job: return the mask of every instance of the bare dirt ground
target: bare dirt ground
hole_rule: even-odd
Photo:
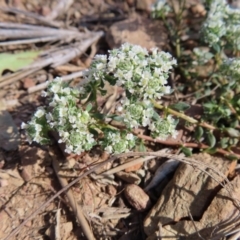
[[[206,223],[212,213],[206,212],[209,206],[217,212],[215,206],[222,206],[223,215],[208,221],[214,225],[210,232],[203,232],[204,236],[211,235],[220,222],[237,213],[234,205],[222,197],[225,193],[220,194],[220,185],[198,172],[195,167],[182,170],[185,165],[181,165],[176,175],[171,174],[166,177],[160,186],[147,194],[142,190],[147,184],[160,164],[156,156],[148,161],[124,167],[103,178],[98,178],[98,174],[126,162],[127,158],[120,159],[116,162],[105,165],[76,183],[68,191],[49,201],[51,197],[73,180],[98,163],[110,157],[96,148],[79,156],[65,154],[56,140],[51,146],[29,145],[21,128],[21,123],[29,121],[36,108],[44,103],[40,90],[45,88],[45,82],[59,76],[65,76],[72,86],[76,86],[81,81],[82,71],[90,66],[91,60],[96,53],[106,54],[108,49],[119,47],[124,42],[138,44],[149,49],[156,46],[168,52],[171,48],[166,30],[161,22],[154,21],[149,18],[150,6],[154,1],[113,1],[109,0],[83,1],[18,0],[6,1],[1,0],[0,5],[0,53],[17,53],[21,51],[37,51],[38,57],[34,55],[30,63],[25,63],[25,56],[19,56],[20,68],[11,63],[2,66],[6,58],[1,58],[0,67],[1,72],[0,85],[0,225],[0,239],[50,239],[63,240],[86,239],[78,212],[83,212],[95,239],[158,239],[158,231],[172,239],[166,231],[173,232],[172,223],[178,223],[174,230],[177,235],[184,230],[191,239],[200,239],[195,228],[189,229],[188,223],[197,222],[198,229],[206,229]],[[222,166],[219,170],[231,180],[235,178],[234,188],[239,199],[239,178],[235,171],[236,162],[224,162],[219,158],[215,169]],[[149,151],[159,151],[165,147],[160,143],[146,142]],[[185,208],[183,201],[176,198],[176,191],[183,188],[187,190],[184,196],[189,209]],[[98,98],[103,107],[105,103],[112,104],[108,97],[117,89],[109,86],[106,98]],[[159,204],[165,201],[161,195],[168,198],[169,205],[164,209],[160,209]],[[136,195],[138,199],[134,199],[134,195],[128,187],[133,184],[137,186]],[[188,139],[183,130],[177,140]],[[160,219],[167,227],[162,230],[158,223]],[[203,162],[207,159],[211,162],[209,155],[200,156]],[[195,177],[196,182],[188,178],[192,173]],[[187,1],[190,7],[195,1]],[[173,146],[172,151],[177,153],[177,148]],[[163,189],[170,180],[172,181],[168,187]],[[213,198],[217,202],[212,206]],[[171,138],[167,144],[171,146]],[[139,203],[139,197],[144,201]],[[206,197],[199,198],[201,194]],[[188,189],[184,188],[189,183]],[[31,28],[25,24],[31,24]],[[170,212],[174,208],[176,212]],[[189,216],[193,215],[194,220]],[[196,20],[196,30],[198,25]]]

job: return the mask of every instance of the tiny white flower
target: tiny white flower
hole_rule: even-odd
[[[130,133],[126,135],[126,139],[131,141],[134,140],[134,135]]]
[[[42,97],[47,97],[48,95],[49,94],[45,91],[42,91],[41,94]]]
[[[62,117],[67,117],[68,112],[68,108],[63,107],[59,109],[59,115],[62,119]]]
[[[39,109],[35,112],[34,116],[38,118],[40,118],[45,114],[45,110],[42,108],[37,108]]]
[[[46,117],[48,123],[49,122],[53,121],[53,117],[51,113],[49,112],[50,113],[46,113]]]
[[[28,125],[29,124],[27,124],[23,122],[21,124],[21,129],[26,129]]]
[[[65,153],[66,152],[69,154],[73,152],[73,146],[71,145],[66,145]]]
[[[150,118],[147,117],[143,117],[142,120],[142,126],[145,127],[149,125],[150,125],[151,121]]]
[[[75,123],[77,118],[75,117],[77,116],[74,116],[70,115],[69,118],[69,122],[71,123]]]
[[[42,125],[38,124],[35,124],[35,128],[36,132],[40,132],[42,129]]]
[[[51,87],[51,91],[54,93],[59,93],[61,89],[61,86],[56,84],[53,84]]]
[[[118,106],[117,109],[118,112],[122,112],[123,111],[123,107],[122,106]]]
[[[42,137],[39,135],[35,135],[34,139],[32,140],[39,143],[42,141]]]
[[[106,152],[111,153],[113,152],[113,150],[112,146],[107,146],[105,149]]]

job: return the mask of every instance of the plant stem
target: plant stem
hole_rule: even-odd
[[[166,112],[178,117],[185,120],[190,123],[195,124],[196,124],[205,128],[207,128],[211,130],[215,130],[217,128],[205,122],[199,122],[195,119],[186,115],[183,113],[178,112],[174,110],[164,106],[158,103],[153,100],[152,101],[152,102],[155,108],[163,110]]]
[[[232,113],[236,115],[237,118],[240,122],[240,117],[237,112],[229,101],[230,100],[225,99],[224,97],[220,97],[221,100],[228,106]]]
[[[167,140],[155,139],[149,136],[143,135],[139,135],[138,133],[137,137],[144,140],[153,142],[157,142],[165,145],[172,146],[182,146],[192,148],[206,149],[210,148],[209,146],[202,143],[195,143],[191,142],[187,143],[183,143],[180,141]],[[221,148],[216,148],[216,152],[217,152],[225,156],[232,156],[232,155],[239,159],[240,159],[240,155],[231,151],[231,152],[225,150]]]

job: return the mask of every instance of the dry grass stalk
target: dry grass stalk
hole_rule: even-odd
[[[43,68],[47,66],[56,67],[60,65],[68,63],[69,61],[78,56],[79,56],[85,52],[88,48],[102,37],[103,33],[104,32],[97,32],[95,33],[90,33],[85,35],[85,39],[81,41],[74,44],[70,44],[64,48],[61,47],[58,49],[55,48],[45,52],[44,55],[41,55],[40,58],[28,66],[10,75],[4,76],[0,78],[0,87],[2,87],[12,83],[21,79],[38,70]]]
[[[69,204],[75,214],[78,221],[81,226],[84,233],[88,240],[94,240],[95,238],[85,217],[82,210],[75,200],[72,192],[70,188],[66,193],[67,199],[68,197]],[[68,185],[68,183],[66,179],[62,177],[58,174],[59,170],[59,164],[57,160],[55,158],[54,154],[51,154],[52,160],[52,164],[55,172],[60,183],[63,188]]]
[[[55,27],[61,27],[63,23],[55,21],[51,21],[42,16],[35,13],[30,12],[26,11],[11,7],[0,7],[0,11],[1,11],[5,13],[12,13],[18,15],[23,18],[27,19],[32,23],[39,23],[44,24],[48,26]]]

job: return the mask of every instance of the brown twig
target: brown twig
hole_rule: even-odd
[[[37,91],[43,90],[43,89],[47,88],[48,84],[48,82],[45,82],[40,84],[29,88],[28,91],[29,95],[31,93],[33,93]],[[80,77],[82,77],[83,73],[83,71],[78,71],[80,72],[77,72],[67,75],[61,77],[63,81],[70,81],[75,78]]]
[[[182,146],[191,148],[195,148],[206,149],[210,148],[209,146],[202,143],[185,143],[178,141],[172,141],[167,140],[155,139],[149,136],[143,135],[137,135],[137,137],[148,141],[155,142],[170,146]],[[229,152],[225,150],[220,148],[215,148],[216,152],[222,154],[227,157],[228,156],[232,156],[232,155],[240,159],[240,155],[236,153],[232,152]]]
[[[59,27],[63,24],[61,22],[53,21],[51,21],[42,16],[39,15],[34,13],[22,10],[15,8],[8,8],[0,7],[0,11],[7,13],[7,12],[17,14],[19,14],[21,17],[22,15],[31,19],[31,20],[33,19],[39,22],[49,26],[55,27]]]
[[[84,233],[88,240],[95,240],[95,238],[85,217],[82,210],[78,204],[76,202],[73,196],[72,190],[70,188],[66,193],[66,195],[69,201],[69,203],[74,213],[75,213],[79,223],[81,226]],[[53,168],[57,176],[60,183],[63,188],[68,185],[68,183],[66,179],[62,177],[58,174],[59,170],[59,164],[58,162],[52,154],[51,155]]]
[[[214,130],[217,128],[205,122],[200,122],[197,120],[193,118],[188,116],[185,114],[181,112],[176,111],[168,107],[166,107],[154,101],[152,101],[153,105],[158,109],[160,109],[166,111],[166,112],[178,117],[185,120],[186,121],[190,123],[195,124],[201,126],[210,130]]]

